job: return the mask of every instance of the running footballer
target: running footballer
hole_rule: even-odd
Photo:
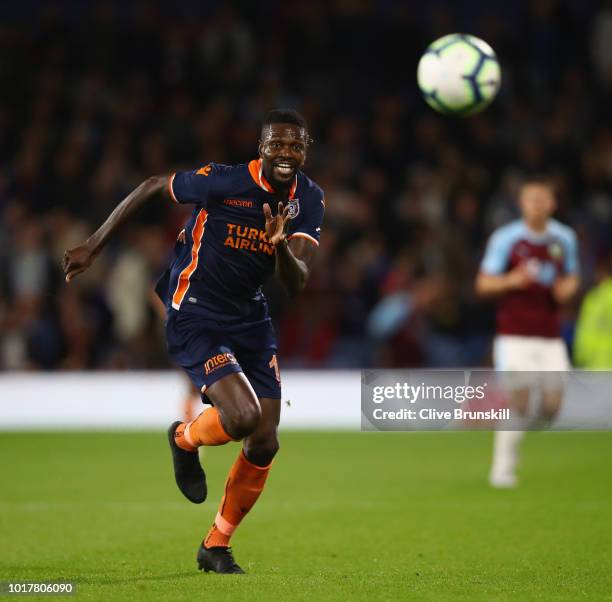
[[[522,217],[496,230],[489,240],[476,283],[477,292],[484,297],[497,298],[497,332],[494,343],[494,356],[495,368],[500,371],[517,371],[562,372],[570,369],[570,363],[565,343],[561,337],[560,307],[576,294],[580,286],[577,240],[575,232],[569,227],[552,218],[556,205],[555,192],[550,181],[543,177],[526,180],[521,187],[518,201]],[[497,488],[513,487],[517,484],[516,471],[519,445],[524,435],[523,427],[530,422],[543,425],[552,422],[560,409],[563,391],[562,381],[553,375],[537,379],[518,375],[508,379],[510,402],[517,417],[513,430],[495,431],[493,461],[489,478],[491,485]],[[527,419],[529,401],[533,393],[539,393],[541,401],[535,422]],[[534,380],[539,381],[534,388]]]
[[[183,495],[196,504],[205,501],[207,493],[205,474],[199,460],[198,447],[223,445],[231,441],[242,441],[242,448],[228,475],[224,495],[213,524],[199,548],[196,561],[201,570],[223,573],[242,573],[229,548],[231,536],[261,494],[278,447],[277,431],[280,415],[281,386],[276,338],[261,285],[274,272],[293,296],[305,287],[318,244],[324,209],[323,190],[302,172],[310,139],[304,118],[293,110],[274,110],[267,114],[262,126],[258,159],[239,165],[204,164],[196,170],[149,178],[124,199],[103,224],[85,243],[66,252],[62,264],[68,282],[89,267],[115,230],[144,203],[165,192],[173,202],[192,204],[195,209],[178,238],[172,263],[155,288],[167,308],[166,333],[169,356],[185,370],[209,407],[190,423],[174,422],[168,432],[177,484]]]

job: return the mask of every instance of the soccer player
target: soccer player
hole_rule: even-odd
[[[198,549],[197,560],[199,569],[221,573],[242,573],[229,546],[233,533],[260,496],[278,448],[277,428],[280,416],[281,387],[276,339],[261,286],[266,278],[275,273],[292,296],[304,289],[318,244],[324,209],[323,190],[302,172],[310,140],[304,117],[292,110],[272,110],[262,124],[258,159],[232,166],[209,163],[195,170],[151,177],[129,194],[85,243],[64,253],[63,267],[68,282],[89,266],[113,233],[136,209],[165,191],[173,202],[194,204],[194,210],[176,244],[174,260],[155,289],[167,306],[166,334],[169,354],[187,373],[210,406],[193,421],[173,423],[168,432],[177,486],[190,501],[201,504],[207,496],[206,477],[199,461],[198,448],[242,440],[242,448],[228,476],[223,497],[213,525]]]
[[[519,194],[519,202],[522,218],[505,225],[494,232],[489,240],[476,282],[476,290],[482,297],[497,297],[497,330],[493,349],[495,369],[501,371],[566,371],[571,367],[566,347],[560,336],[559,306],[573,298],[579,287],[577,242],[574,230],[551,218],[556,208],[554,189],[550,182],[542,177],[524,181]],[[518,447],[524,435],[521,425],[516,423],[514,431],[495,431],[493,461],[489,479],[493,487],[514,487],[517,481],[515,471],[518,455]],[[538,416],[539,421],[552,421],[560,408],[563,389],[561,379],[550,376],[538,379],[537,388],[541,398]],[[533,378],[523,379],[517,375],[510,382],[510,405],[522,424],[525,424]]]

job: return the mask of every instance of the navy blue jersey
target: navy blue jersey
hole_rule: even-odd
[[[275,252],[266,235],[263,205],[267,201],[275,212],[277,203],[273,195],[274,191],[263,175],[260,159],[249,163],[232,166],[211,163],[195,171],[178,172],[170,178],[170,196],[178,203],[195,204],[194,210],[185,227],[186,244],[177,243],[173,262],[168,273],[157,289],[167,306],[175,309],[201,312],[220,322],[247,322],[266,319],[265,300],[261,290],[262,283],[275,271]],[[288,198],[290,221],[287,238],[303,237],[318,246],[324,209],[324,195],[320,187],[300,171],[292,184]]]

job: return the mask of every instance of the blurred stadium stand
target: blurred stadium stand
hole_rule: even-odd
[[[609,253],[612,207],[612,2],[550,1],[430,3],[353,0],[253,3],[187,2],[179,3],[22,2],[3,9],[0,46],[0,369],[146,369],[167,367],[161,324],[151,305],[149,291],[166,258],[185,214],[162,201],[152,204],[107,249],[94,267],[67,288],[58,269],[64,249],[83,240],[124,196],[147,176],[207,162],[245,162],[255,156],[259,118],[272,106],[292,106],[305,113],[315,140],[306,171],[326,190],[327,213],[317,267],[306,293],[290,302],[274,282],[267,286],[272,311],[280,330],[283,367],[329,368],[486,365],[492,328],[492,309],[475,300],[472,281],[489,231],[515,216],[514,196],[522,174],[549,169],[559,186],[559,217],[579,231],[585,287],[593,284],[596,261]],[[414,77],[419,55],[432,39],[453,31],[467,31],[485,39],[496,49],[504,70],[501,95],[486,113],[464,121],[434,115],[419,96]],[[570,341],[578,302],[565,313],[566,335]]]

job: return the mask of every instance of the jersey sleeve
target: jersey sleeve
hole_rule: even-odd
[[[214,192],[222,185],[222,174],[219,166],[213,163],[210,163],[196,170],[177,172],[170,177],[169,184],[169,192],[170,196],[174,202],[182,204],[194,204],[206,208],[209,195]]]
[[[565,243],[566,249],[564,260],[564,269],[566,274],[579,274],[579,259],[577,237],[574,231],[570,230],[567,234]]]
[[[318,187],[309,193],[305,200],[290,201],[290,215],[292,210],[297,212],[290,222],[288,230],[288,240],[301,237],[307,239],[317,246],[319,245],[321,228],[325,207],[325,203],[323,191]],[[291,203],[298,203],[292,207]]]
[[[486,274],[493,275],[499,275],[504,273],[507,269],[511,246],[511,238],[505,234],[507,233],[502,229],[494,233],[488,241],[484,256],[480,266],[480,271]]]

